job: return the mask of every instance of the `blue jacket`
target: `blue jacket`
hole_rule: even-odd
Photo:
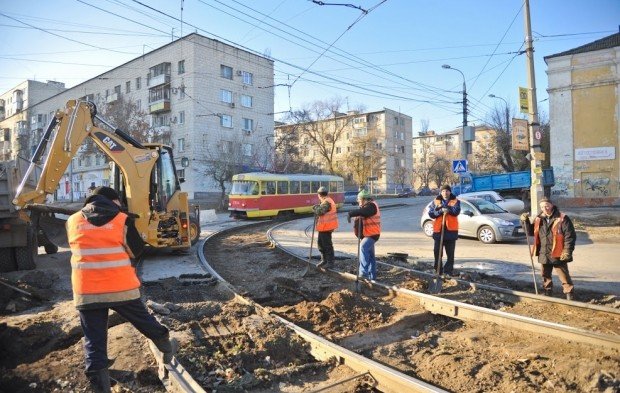
[[[444,200],[442,196],[438,195],[427,207],[428,211],[428,215],[433,219],[440,218],[443,214],[440,208],[444,207],[448,208],[448,214],[457,217],[460,213],[461,208],[460,206],[460,202],[453,193],[451,194],[448,200]],[[454,231],[445,229],[444,232],[444,240],[458,240],[458,231]],[[433,238],[436,240],[440,240],[441,234],[439,233],[433,233]],[[455,199],[456,199],[456,204],[452,206],[448,206],[448,202]],[[441,202],[440,206],[436,208],[435,202],[436,200]]]

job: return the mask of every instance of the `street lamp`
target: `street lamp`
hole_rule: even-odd
[[[493,98],[501,99],[505,103],[505,107],[506,125],[506,133],[509,134],[510,132],[509,117],[509,113],[508,104],[507,102],[504,98],[500,97],[497,96],[493,94],[489,94],[488,97]]]
[[[462,71],[458,69],[454,68],[447,64],[443,64],[442,67],[444,69],[448,69],[453,70],[458,72],[462,75],[463,79],[463,91],[462,89],[463,97],[463,127],[461,135],[461,159],[467,159],[468,148],[467,143],[465,140],[465,130],[468,124],[467,119],[467,100],[466,81],[465,77]]]

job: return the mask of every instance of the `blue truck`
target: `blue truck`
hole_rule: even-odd
[[[460,180],[460,184],[456,185],[452,188],[452,192],[456,195],[469,192],[486,191],[518,191],[531,188],[531,174],[529,170],[527,171],[519,171],[506,173],[478,175],[469,173],[462,174]],[[553,168],[544,168],[542,176],[542,183],[543,187],[550,187],[554,185],[554,179]]]

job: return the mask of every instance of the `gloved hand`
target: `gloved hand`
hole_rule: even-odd
[[[351,223],[351,217],[349,214],[347,217],[347,222],[350,223]]]
[[[443,208],[442,207],[440,204],[439,206],[435,206],[435,211],[439,211]]]
[[[567,250],[563,250],[563,251],[560,257],[560,261],[565,262],[569,262],[573,260],[571,252]]]
[[[520,215],[520,220],[523,221],[529,221],[530,214],[527,212],[525,212]]]
[[[450,210],[446,207],[443,207],[441,210],[442,214],[447,214],[449,211]]]

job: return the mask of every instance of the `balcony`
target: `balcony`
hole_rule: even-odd
[[[152,88],[158,86],[171,83],[170,82],[170,75],[168,74],[161,74],[150,78],[147,83],[148,88]]]
[[[119,97],[119,95],[118,93],[114,93],[106,97],[106,103],[112,103],[117,101]]]
[[[170,99],[162,99],[151,103],[149,103],[149,113],[152,114],[170,111]]]

